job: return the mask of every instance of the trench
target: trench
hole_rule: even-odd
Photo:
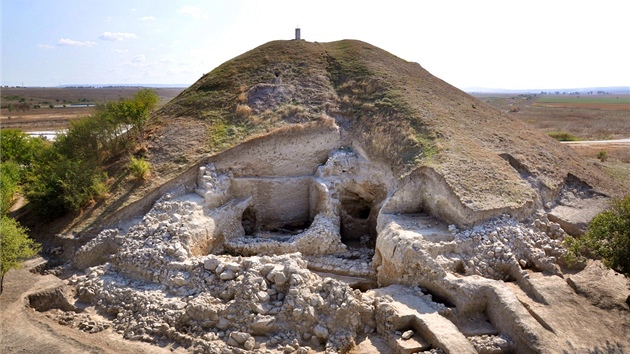
[[[59,286],[28,295],[28,305],[32,308],[39,312],[45,312],[52,309],[59,309],[63,311],[77,311],[77,307],[68,299],[73,296],[70,294],[66,294],[66,290],[63,286]]]
[[[288,221],[288,222],[280,220],[271,220],[271,222],[267,223],[258,219],[256,215],[256,210],[255,206],[249,206],[243,213],[241,220],[241,227],[242,225],[246,237],[261,237],[272,238],[281,241],[286,240],[292,236],[299,234],[308,229],[311,225],[313,220],[306,215],[300,219]]]
[[[312,194],[313,181],[311,176],[299,176],[295,177],[241,177],[232,179],[232,185],[234,189],[234,196],[241,199],[251,198],[251,203],[243,212],[240,218],[240,223],[243,229],[245,237],[253,238],[258,237],[270,238],[279,241],[285,241],[306,230],[310,227],[317,212],[317,196]]]

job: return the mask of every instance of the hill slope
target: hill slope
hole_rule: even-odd
[[[474,210],[485,210],[522,207],[538,199],[543,204],[554,201],[569,174],[606,194],[614,194],[615,186],[604,174],[580,159],[568,148],[431,75],[418,64],[405,61],[381,49],[360,41],[345,40],[331,43],[311,43],[303,41],[273,41],[254,49],[223,64],[200,79],[162,109],[161,138],[153,142],[152,160],[157,164],[185,156],[189,160],[232,147],[252,136],[264,134],[284,125],[297,124],[333,117],[344,133],[345,145],[357,144],[372,161],[385,161],[399,178],[412,175],[425,166],[436,171],[465,206]],[[187,138],[185,144],[172,144],[179,136]]]
[[[283,127],[299,128],[308,123],[332,119],[341,131],[340,146],[350,146],[368,160],[381,163],[395,178],[389,191],[430,178],[448,192],[447,203],[457,205],[442,211],[441,201],[430,196],[431,190],[423,190],[429,205],[419,206],[448,221],[459,224],[474,223],[504,211],[523,217],[542,205],[553,206],[571,174],[573,182],[607,195],[628,193],[599,170],[574,154],[571,149],[433,76],[416,63],[408,62],[369,44],[352,39],[328,43],[313,43],[302,41],[271,41],[226,62],[201,78],[157,112],[144,142],[152,168],[152,179],[140,185],[130,181],[117,181],[111,198],[87,213],[66,218],[55,225],[28,225],[32,230],[46,234],[95,230],[113,219],[127,206],[140,203],[144,209],[164,191],[176,185],[173,179],[192,170],[201,161],[236,146],[245,141],[266,136]]]

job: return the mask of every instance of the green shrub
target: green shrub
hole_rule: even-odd
[[[137,133],[137,137],[141,138],[148,123],[152,113],[156,108],[159,102],[159,97],[155,91],[151,89],[142,89],[135,93],[131,98],[121,99],[116,102],[110,102],[105,105],[100,107],[100,109],[108,112],[113,120],[127,124]]]
[[[548,132],[547,135],[559,141],[578,141],[581,139],[576,136],[568,132]]]
[[[4,129],[0,131],[0,150],[2,154],[2,161],[13,161],[22,166],[28,167],[38,153],[49,144],[41,138],[37,137],[31,137],[19,130],[9,129]]]
[[[18,164],[12,161],[5,161],[0,164],[0,214],[4,215],[8,212],[15,201],[15,194],[19,191],[20,173],[20,168]]]
[[[0,225],[0,276],[2,279],[9,269],[20,267],[23,261],[36,255],[40,249],[40,245],[32,239],[28,237],[26,228],[22,227],[17,221],[9,217],[2,215]]]
[[[21,165],[31,164],[27,169],[24,189],[26,197],[40,216],[55,217],[70,211],[78,211],[90,203],[107,195],[106,175],[103,171],[108,164],[132,150],[136,139],[142,137],[151,115],[159,100],[155,91],[147,89],[138,91],[133,97],[98,105],[94,113],[72,122],[66,133],[58,135],[54,143],[37,146],[27,136],[20,132],[10,132],[5,135],[3,129],[2,150],[10,152],[10,156]],[[150,165],[144,160],[131,159],[130,169],[137,179],[146,179],[149,175]]]
[[[77,211],[103,194],[103,187],[106,176],[99,165],[93,160],[83,160],[79,158],[70,158],[59,152],[59,147],[55,145],[43,153],[40,158],[36,161],[24,187],[27,199],[32,203],[35,210],[39,215],[47,217],[56,217],[70,211]]]
[[[568,250],[567,259],[579,259],[585,257],[601,258],[605,265],[630,278],[630,195],[620,199],[614,199],[611,203],[610,208],[597,215],[591,222],[587,231],[583,236],[577,239],[573,238],[567,239],[566,243]]]
[[[601,162],[603,162],[607,161],[608,157],[608,155],[606,151],[604,150],[598,152],[597,157]]]
[[[146,180],[150,175],[150,163],[144,159],[132,157],[128,166],[134,178],[138,180]]]

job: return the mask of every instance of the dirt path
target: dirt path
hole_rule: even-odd
[[[589,141],[573,141],[561,142],[564,144],[570,145],[587,146],[591,146],[614,147],[626,147],[630,148],[630,138],[626,138],[624,139],[607,140]]]

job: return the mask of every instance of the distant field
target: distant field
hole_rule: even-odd
[[[141,88],[135,87],[111,87],[107,88],[0,88],[0,128],[20,129],[24,131],[57,130],[67,127],[70,121],[90,114],[95,108],[88,106],[131,96]],[[154,88],[160,98],[160,106],[165,104],[185,89],[181,88]],[[13,109],[9,112],[8,105],[28,104],[29,110],[17,110]],[[72,105],[88,105],[80,108]]]
[[[525,95],[487,94],[474,95],[481,100],[503,111],[508,112],[516,118],[530,124],[546,133],[569,133],[581,140],[601,140],[626,138],[630,137],[630,95]]]
[[[591,103],[614,104],[630,104],[630,96],[626,95],[618,95],[614,96],[610,95],[600,96],[593,96],[589,95],[585,96],[550,96],[544,95],[537,99],[536,102],[541,103],[545,103],[549,102],[554,103]]]
[[[630,111],[630,96],[626,95],[608,96],[592,96],[543,96],[537,99],[534,104],[540,104],[557,107],[568,107],[587,108],[613,110],[619,110]]]
[[[39,104],[49,106],[47,105],[100,103],[130,96],[142,88],[134,87],[118,87],[96,88],[29,88],[0,88],[1,102],[2,108],[6,108],[7,104],[14,103],[25,102],[32,105]],[[178,95],[184,88],[154,88],[160,97],[162,104]]]

